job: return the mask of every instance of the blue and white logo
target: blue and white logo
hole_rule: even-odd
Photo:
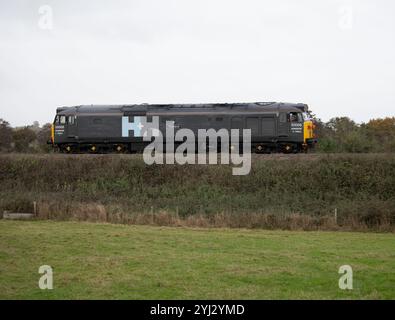
[[[133,122],[129,122],[129,117],[127,116],[123,116],[122,119],[122,137],[129,137],[129,131],[133,131],[133,136],[136,137],[141,137],[143,136],[142,129],[144,128],[144,124],[142,123],[146,122],[146,117],[134,116],[134,120]]]
[[[151,137],[155,137],[160,135],[159,126],[159,117],[153,117],[152,122],[148,122],[146,116],[133,116],[133,122],[129,122],[129,116],[122,116],[122,137],[142,137],[148,141],[149,141]],[[133,131],[133,136],[130,135],[130,131]]]

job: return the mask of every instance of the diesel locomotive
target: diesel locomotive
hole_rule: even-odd
[[[314,124],[309,115],[307,104],[278,103],[274,102],[257,102],[255,103],[193,104],[148,104],[126,105],[86,105],[57,108],[56,115],[52,127],[50,142],[55,150],[66,153],[104,153],[108,152],[123,153],[141,152],[150,142],[144,141],[139,132],[142,125],[139,121],[144,118],[148,121],[158,115],[160,131],[165,135],[167,122],[172,121],[175,129],[189,128],[195,135],[199,129],[228,129],[251,130],[251,152],[262,153],[280,152],[289,153],[307,152],[317,141],[314,134]],[[130,123],[136,126],[131,131]]]

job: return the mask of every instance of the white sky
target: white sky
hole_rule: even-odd
[[[348,116],[360,123],[378,117],[395,116],[395,1],[389,0],[218,0],[190,0],[70,1],[0,0],[0,116],[15,126],[30,124],[37,119],[40,123],[51,122],[58,106],[89,104],[176,103],[275,101],[308,103],[311,110],[324,120],[337,116]],[[49,30],[40,28],[47,21],[38,8],[48,4],[52,10],[53,27]]]

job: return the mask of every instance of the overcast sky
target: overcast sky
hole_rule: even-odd
[[[191,0],[70,1],[0,0],[0,116],[15,126],[30,124],[36,119],[41,123],[52,122],[56,107],[87,104],[180,103],[274,101],[307,103],[317,116],[325,120],[337,116],[348,116],[360,123],[378,117],[395,116],[395,1],[391,0],[238,0]]]

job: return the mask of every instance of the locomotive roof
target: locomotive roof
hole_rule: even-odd
[[[84,105],[68,107],[63,107],[57,108],[57,113],[71,114],[72,113],[108,113],[132,111],[137,111],[142,112],[146,111],[179,110],[186,112],[190,111],[193,112],[197,109],[202,110],[219,111],[225,111],[226,109],[252,111],[258,111],[277,112],[282,111],[286,112],[299,111],[307,111],[308,107],[307,104],[299,103],[287,103],[265,102],[256,102],[252,103],[222,103],[200,104],[146,104],[124,105]]]

